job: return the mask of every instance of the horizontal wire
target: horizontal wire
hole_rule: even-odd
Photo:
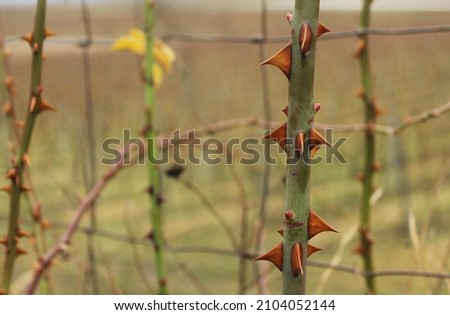
[[[171,33],[160,36],[163,41],[188,42],[205,42],[228,43],[257,44],[285,42],[289,40],[289,36],[263,36],[262,34],[246,35],[210,34],[206,34],[196,33],[192,34],[184,33]],[[389,36],[417,35],[424,34],[450,32],[450,25],[434,25],[430,26],[411,27],[397,28],[378,28],[356,29],[325,33],[320,40],[332,40],[352,37],[364,35]],[[82,48],[86,46],[86,39],[62,37],[51,37],[46,40],[46,44],[62,45],[73,46]],[[113,38],[94,38],[87,44],[99,46],[109,46],[117,39]],[[21,36],[8,36],[3,39],[5,46],[11,46],[22,42]]]

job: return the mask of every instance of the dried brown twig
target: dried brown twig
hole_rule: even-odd
[[[316,122],[314,127],[318,130],[324,131],[331,128],[334,132],[363,132],[370,128],[375,132],[391,136],[395,136],[399,134],[404,130],[412,126],[434,118],[437,118],[450,111],[450,102],[445,104],[423,112],[416,115],[406,117],[401,123],[395,126],[379,125],[367,125],[366,123],[344,124],[329,124]],[[219,133],[225,131],[243,127],[254,127],[266,129],[268,125],[272,128],[276,127],[280,123],[253,117],[240,118],[220,121],[209,125],[180,133],[178,140],[184,140],[188,142],[195,137],[202,137]],[[170,141],[174,137],[168,134],[158,136],[158,141],[161,148],[166,149]]]
[[[390,134],[393,135],[397,135],[407,128],[419,123],[421,123],[433,118],[437,118],[443,114],[450,111],[450,101],[445,104],[419,114],[413,116],[409,116],[404,119],[402,123],[392,128]]]
[[[53,261],[58,255],[63,253],[67,250],[71,243],[72,238],[78,229],[79,225],[84,214],[89,210],[91,206],[97,199],[105,187],[115,176],[119,171],[125,167],[133,164],[138,160],[139,156],[135,155],[130,162],[125,164],[124,161],[132,152],[130,152],[130,146],[123,151],[121,160],[109,167],[109,168],[97,182],[85,197],[81,200],[77,209],[65,232],[61,237],[57,244],[44,255],[40,258],[35,266],[35,271],[31,282],[26,291],[27,294],[33,294],[37,288],[40,280],[46,271],[51,265]],[[138,151],[142,154],[143,149]]]

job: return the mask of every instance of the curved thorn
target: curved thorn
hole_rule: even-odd
[[[372,165],[372,170],[375,171],[381,171],[383,168],[383,164],[382,166],[381,162],[378,161],[374,161]]]
[[[34,39],[33,32],[31,32],[26,34],[22,36],[21,35],[21,39],[25,41],[26,41],[31,47]]]
[[[274,55],[265,61],[261,63],[261,65],[270,64],[278,67],[286,76],[288,79],[290,76],[291,61],[292,51],[292,43],[290,40],[290,42]]]
[[[31,161],[28,154],[26,153],[22,156],[22,160],[24,163],[25,164],[29,166],[31,165]]]
[[[52,105],[46,101],[42,99],[41,98],[41,102],[39,108],[39,113],[43,112],[44,111],[56,111],[56,108]]]
[[[310,128],[310,132],[309,136],[310,144],[319,145],[324,144],[330,146],[331,146],[327,140],[314,128],[312,128],[314,127]]]
[[[7,171],[6,178],[13,180],[11,181],[15,180],[16,176],[17,176],[17,172],[16,168],[12,168]]]
[[[300,30],[299,39],[300,49],[302,56],[306,56],[310,49],[311,44],[312,40],[312,32],[310,24],[306,21],[301,25]]]
[[[255,260],[266,260],[271,262],[281,271],[282,271],[283,259],[283,243],[279,243],[279,244],[270,250],[266,253],[255,258]]]
[[[28,254],[26,250],[23,249],[18,247],[16,250],[16,257],[23,255]]]
[[[0,189],[0,190],[5,192],[9,194],[10,192],[11,194],[12,187],[11,189],[11,185],[6,185],[1,188]]]
[[[329,225],[313,211],[311,209],[310,211],[308,225],[308,235],[309,239],[310,239],[319,233],[327,231],[337,232],[337,230],[336,230]]]
[[[302,247],[300,243],[296,242],[293,246],[291,254],[291,267],[294,277],[296,277],[300,274],[303,274],[302,261]]]
[[[20,228],[19,228],[17,232],[17,237],[21,238],[24,237],[30,238],[30,234],[24,230]]]
[[[20,191],[23,192],[31,192],[31,188],[27,186],[23,185],[20,187]]]
[[[325,33],[330,32],[330,31],[327,27],[320,23],[318,23],[317,32],[317,38],[318,38]]]
[[[36,96],[32,96],[30,103],[30,112],[33,112],[36,106],[37,101],[37,97]]]
[[[287,123],[286,123],[281,126],[269,134],[263,137],[266,139],[271,139],[275,140],[285,151],[286,139],[286,133]]]
[[[308,243],[308,247],[307,252],[308,250],[307,257],[308,257],[314,253],[318,251],[322,250],[322,249],[309,244]]]
[[[299,131],[296,137],[295,146],[296,150],[298,150],[300,156],[303,155],[304,150],[305,134],[303,131]]]
[[[3,246],[7,246],[8,242],[8,238],[5,236],[3,237],[1,237],[0,240],[0,244],[5,245]]]
[[[15,126],[20,129],[23,129],[25,125],[25,122],[22,120],[19,120],[15,121]]]
[[[361,54],[366,48],[366,42],[365,40],[360,38],[360,39],[357,40],[356,47],[355,51],[352,56],[356,59],[357,58],[361,55]]]
[[[48,37],[55,36],[55,32],[52,31],[46,28],[45,27],[45,32],[44,37]]]
[[[321,147],[317,145],[314,145],[310,146],[310,157],[313,158],[317,152],[320,148]]]

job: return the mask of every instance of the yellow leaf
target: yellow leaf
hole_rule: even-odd
[[[121,37],[116,40],[110,50],[117,51],[130,51],[136,54],[141,55],[145,55],[146,45],[146,40],[145,35],[140,29],[132,28],[128,30],[128,35]]]
[[[141,41],[142,42],[146,42],[146,36],[144,32],[140,29],[136,28],[130,28],[128,31],[129,36],[133,36],[132,37],[137,39]]]
[[[152,70],[153,82],[156,89],[160,87],[163,79],[164,73],[171,71],[173,63],[175,59],[175,53],[171,48],[159,39],[157,37],[153,43],[152,51],[154,58],[154,62]],[[128,35],[121,37],[116,40],[111,48],[114,51],[129,51],[142,56],[146,51],[146,37],[144,32],[136,28],[132,28],[128,30]]]
[[[163,69],[161,67],[158,63],[154,63],[153,65],[152,72],[153,78],[153,82],[155,89],[159,89],[159,88],[161,85],[163,79],[164,73]]]
[[[172,65],[175,59],[175,54],[173,50],[167,45],[159,39],[155,39],[153,45],[153,53],[155,61],[159,63],[163,68],[166,72],[170,72],[172,68]]]

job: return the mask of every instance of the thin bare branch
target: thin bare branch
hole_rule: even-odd
[[[77,230],[83,216],[90,208],[100,195],[103,190],[106,186],[116,175],[120,170],[129,165],[134,163],[124,164],[124,157],[130,153],[128,147],[123,153],[120,161],[110,167],[97,182],[86,196],[80,201],[79,205],[74,214],[74,215],[65,232],[61,237],[57,244],[41,257],[37,263],[33,277],[31,282],[26,290],[28,294],[33,294],[35,291],[41,278],[45,272],[51,265],[54,259],[60,254],[66,251],[70,245],[73,236]],[[137,156],[134,156],[133,162],[137,161]]]
[[[240,231],[240,250],[247,253],[249,244],[249,214],[250,208],[248,204],[248,198],[243,180],[237,171],[235,170],[233,165],[230,165],[228,168],[235,183],[238,193],[241,204],[241,217],[240,221],[241,226]],[[245,291],[247,279],[247,263],[246,259],[241,257],[239,261],[239,274],[238,278],[239,288],[238,294],[245,294]],[[232,152],[227,152],[227,154],[232,154]]]
[[[269,186],[271,175],[271,165],[268,163],[264,163],[261,181],[261,196],[259,210],[259,214],[256,221],[255,232],[255,246],[254,248],[256,252],[261,252],[263,247],[267,215],[267,201],[270,193]],[[268,78],[267,67],[260,67],[261,90],[264,118],[266,122],[264,129],[270,129],[271,113],[271,107],[269,91],[269,82]],[[266,47],[265,43],[268,37],[268,19],[267,0],[261,0],[261,20],[260,25],[262,37],[264,40],[258,47],[258,57],[261,64],[266,59]],[[259,294],[268,294],[267,284],[267,280],[265,276],[267,265],[257,264],[255,271],[255,280]]]
[[[254,260],[253,259],[259,256],[255,254],[238,250],[230,249],[225,249],[205,247],[178,247],[166,246],[165,249],[169,252],[175,254],[189,253],[208,254],[215,255],[241,257]]]
[[[200,189],[191,182],[187,180],[183,179],[178,179],[178,181],[185,187],[190,190],[193,194],[197,196],[198,198],[208,211],[216,220],[222,228],[227,235],[231,244],[235,249],[239,248],[239,243],[233,230],[229,224],[224,218],[221,213],[206,196]]]
[[[240,127],[248,127],[252,126],[256,127],[265,128],[268,126],[273,127],[277,125],[277,122],[267,122],[266,120],[253,117],[249,117],[245,118],[241,118],[222,121],[217,122],[204,127],[198,128],[195,129],[195,136],[201,136],[218,133],[220,131],[224,131]],[[185,134],[188,135],[187,131]]]
[[[413,116],[407,117],[397,126],[393,128],[390,134],[394,135],[398,135],[401,132],[407,128],[412,126],[416,124],[424,122],[430,119],[439,117],[443,114],[450,111],[450,100],[449,102],[445,104],[435,108]]]
[[[85,0],[81,0],[81,10],[85,36],[85,43],[82,47],[83,77],[84,87],[86,136],[87,142],[85,152],[86,159],[83,159],[83,170],[84,184],[87,192],[91,189],[97,180],[97,175],[96,139],[92,81],[91,60],[89,51],[92,39],[92,26],[89,8]],[[86,240],[86,247],[88,259],[88,265],[84,280],[90,285],[93,294],[100,294],[100,286],[98,276],[98,270],[94,234],[88,232]],[[97,212],[94,201],[90,207],[89,213],[90,229],[93,232],[97,227]]]
[[[419,271],[395,270],[388,270],[373,272],[365,272],[355,268],[344,266],[332,265],[325,263],[308,261],[308,265],[315,267],[329,269],[333,269],[337,271],[340,271],[354,274],[358,276],[365,277],[374,277],[397,276],[422,277],[436,278],[441,279],[450,279],[450,273],[442,273]]]
[[[402,276],[425,277],[441,279],[450,279],[450,273],[425,272],[401,270],[392,270],[380,271],[366,275],[364,272],[356,268],[312,261],[308,261],[308,265],[319,268],[328,269],[349,273],[360,276],[371,276],[375,277],[382,276]],[[167,245],[165,247],[166,251],[172,254],[177,254],[190,253],[211,255],[232,256],[237,256],[252,260],[260,255],[256,253],[246,252],[242,252],[239,250],[204,247],[174,247]],[[97,236],[114,241],[152,247],[153,245],[148,239],[138,238],[128,235],[124,235],[110,231],[97,229],[95,232]],[[66,228],[63,223],[53,222],[49,225],[54,228]],[[73,233],[86,233],[89,228],[80,226]],[[7,218],[0,215],[0,220],[4,220]],[[55,257],[64,250],[55,254]]]
[[[138,250],[135,243],[129,242],[130,246],[129,247],[131,251],[133,260],[135,265],[135,268],[139,275],[139,282],[141,282],[146,289],[150,295],[156,291],[153,287],[148,278],[148,274],[146,271],[146,269],[139,251]],[[123,211],[123,220],[127,235],[126,239],[131,240],[138,239],[134,236],[133,227],[130,221],[129,215],[129,211]],[[146,246],[147,245],[151,244],[147,238]]]
[[[437,118],[450,111],[450,102],[419,114],[405,118],[402,123],[396,126],[378,125],[368,125],[364,123],[346,124],[334,124],[320,123],[316,122],[314,126],[317,130],[325,131],[327,129],[331,129],[335,132],[362,132],[370,128],[377,133],[388,135],[397,135],[407,128],[419,123],[425,122],[430,119]],[[190,130],[192,131],[180,132],[179,139],[186,139],[187,142],[194,137],[202,137],[208,135],[212,135],[221,132],[242,127],[256,127],[264,129],[268,127],[273,128],[279,125],[279,122],[269,121],[254,117],[245,117],[247,118],[242,118],[218,121],[218,122],[202,127]],[[158,138],[161,148],[166,149],[172,136],[168,134],[164,135],[160,135]]]
[[[335,39],[358,36],[366,34],[370,35],[389,36],[412,35],[427,34],[431,33],[450,32],[450,25],[433,25],[431,26],[405,27],[401,28],[372,28],[352,30],[342,31],[337,31],[325,34],[323,38],[328,40]]]
[[[328,129],[332,129],[334,133],[335,132],[361,132],[365,131],[370,128],[376,133],[385,134],[389,135],[392,134],[392,127],[388,126],[380,125],[372,125],[368,126],[368,125],[364,123],[346,124],[331,124],[319,123],[315,123],[314,127],[318,130],[324,131]]]
[[[287,36],[269,36],[265,37],[263,34],[251,35],[239,35],[195,34],[174,33],[164,35],[163,39],[167,41],[203,42],[243,43],[255,44],[285,42],[290,38]],[[376,28],[358,29],[339,31],[335,31],[325,34],[321,40],[331,40],[366,35],[391,36],[410,35],[414,35],[445,32],[450,32],[450,25],[433,25],[431,26],[408,27],[400,28]]]
[[[450,273],[443,273],[420,271],[396,270],[386,270],[374,272],[365,272],[359,269],[351,267],[319,262],[307,261],[308,266],[326,269],[331,269],[352,274],[363,277],[375,277],[398,276],[425,277],[441,279],[450,279]],[[186,253],[211,254],[214,255],[233,256],[240,255],[249,259],[253,259],[259,256],[259,254],[230,250],[213,248],[195,247],[166,247],[167,251],[175,254]]]
[[[204,295],[211,294],[211,293],[204,283],[197,276],[187,265],[182,263],[183,264],[179,264],[179,268],[194,285],[199,291],[200,293]]]

